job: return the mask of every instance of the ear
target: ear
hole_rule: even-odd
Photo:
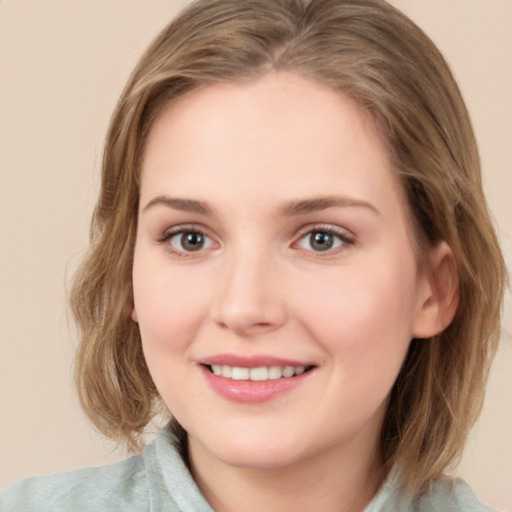
[[[131,311],[131,318],[134,322],[138,323],[138,318],[137,313],[134,305]]]
[[[459,285],[456,261],[450,246],[444,241],[432,249],[425,262],[422,270],[421,281],[419,289],[418,305],[413,323],[412,336],[416,338],[429,338],[441,332],[452,322],[459,303]]]

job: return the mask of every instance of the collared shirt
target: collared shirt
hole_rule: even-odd
[[[201,493],[176,448],[175,439],[167,429],[163,429],[151,444],[145,447],[141,455],[111,465],[77,470],[62,474],[27,478],[8,487],[0,492],[0,512],[214,512]],[[420,501],[415,502],[401,491],[397,478],[390,477],[367,507],[364,512],[490,512],[494,510],[481,504],[464,481],[444,479],[434,484],[429,493],[423,496]]]

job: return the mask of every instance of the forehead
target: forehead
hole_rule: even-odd
[[[166,188],[179,190],[180,194],[192,197],[198,195],[205,199],[224,192],[241,197],[279,194],[284,199],[294,199],[298,196],[324,194],[334,187],[339,191],[357,195],[381,196],[380,202],[401,193],[401,188],[392,170],[385,143],[371,115],[346,96],[324,85],[292,73],[271,73],[253,82],[242,84],[213,84],[194,91],[184,98],[166,107],[155,122],[148,137],[142,169],[142,197],[167,192]]]

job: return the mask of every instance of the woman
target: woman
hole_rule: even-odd
[[[138,64],[117,106],[106,145],[101,194],[93,221],[91,250],[76,278],[72,301],[83,336],[77,358],[77,382],[82,402],[93,422],[107,435],[136,447],[140,434],[162,403],[174,415],[171,423],[139,457],[110,467],[27,481],[7,490],[2,497],[4,510],[110,510],[236,510],[486,510],[462,482],[450,482],[442,473],[459,458],[468,432],[479,413],[488,367],[496,348],[506,270],[482,195],[477,151],[466,109],[444,60],[426,36],[398,11],[381,1],[212,1],[194,3],[159,36]]]

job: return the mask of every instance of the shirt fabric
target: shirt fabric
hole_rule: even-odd
[[[0,492],[0,512],[112,512],[214,512],[201,493],[177,450],[175,439],[166,427],[160,432],[152,443],[146,446],[141,455],[111,465],[77,470],[62,474],[27,478],[8,487]],[[391,476],[363,512],[494,512],[491,508],[482,505],[464,481],[444,479],[435,483],[427,494],[417,502],[400,491],[397,478]]]

